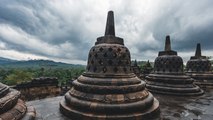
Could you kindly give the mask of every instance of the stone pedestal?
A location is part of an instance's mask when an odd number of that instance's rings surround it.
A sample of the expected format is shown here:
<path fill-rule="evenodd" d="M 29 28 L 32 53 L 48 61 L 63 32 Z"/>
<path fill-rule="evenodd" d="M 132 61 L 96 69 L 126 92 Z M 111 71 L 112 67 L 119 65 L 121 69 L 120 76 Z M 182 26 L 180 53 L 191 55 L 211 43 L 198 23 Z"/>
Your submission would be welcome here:
<path fill-rule="evenodd" d="M 160 51 L 158 56 L 155 60 L 154 69 L 154 71 L 146 77 L 146 82 L 147 82 L 146 86 L 148 90 L 155 93 L 159 93 L 173 95 L 188 96 L 199 95 L 203 94 L 203 90 L 202 90 L 197 86 L 193 84 L 194 81 L 195 80 L 190 77 L 186 75 L 185 74 L 183 71 L 183 62 L 181 57 L 177 56 L 177 52 L 172 50 L 171 49 L 170 38 L 168 35 L 166 38 L 165 51 Z"/>
<path fill-rule="evenodd" d="M 89 54 L 86 72 L 82 74 L 79 78 L 73 82 L 73 86 L 69 92 L 67 92 L 64 98 L 60 103 L 60 109 L 63 114 L 75 120 L 136 120 L 151 119 L 159 115 L 159 102 L 154 98 L 152 94 L 148 92 L 145 88 L 145 82 L 140 80 L 133 72 L 131 67 L 130 54 L 129 50 L 124 46 L 123 39 L 115 36 L 114 25 L 114 18 L 113 13 L 111 10 L 108 14 L 105 36 L 98 38 L 95 46 L 91 48 Z"/>

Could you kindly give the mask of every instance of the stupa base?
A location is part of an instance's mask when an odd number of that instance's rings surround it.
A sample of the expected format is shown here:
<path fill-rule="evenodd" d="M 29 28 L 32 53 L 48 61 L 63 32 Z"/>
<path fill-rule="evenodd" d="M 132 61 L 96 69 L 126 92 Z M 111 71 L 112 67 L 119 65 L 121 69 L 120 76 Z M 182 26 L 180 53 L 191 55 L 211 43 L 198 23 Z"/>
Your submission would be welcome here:
<path fill-rule="evenodd" d="M 208 87 L 209 88 L 213 88 L 213 73 L 188 73 L 186 74 L 193 78 L 195 79 L 194 85 L 195 84 L 203 88 Z"/>
<path fill-rule="evenodd" d="M 66 103 L 64 98 L 60 103 L 60 111 L 66 116 L 72 119 L 73 120 L 137 120 L 158 119 L 159 117 L 160 110 L 159 107 L 159 103 L 154 97 L 153 105 L 149 108 L 143 111 L 139 112 L 132 113 L 120 114 L 98 114 L 90 112 L 79 111 L 73 108 Z"/>
<path fill-rule="evenodd" d="M 145 78 L 147 79 L 146 82 L 147 82 L 146 87 L 151 93 L 156 93 L 169 95 L 184 96 L 196 96 L 201 95 L 205 92 L 203 90 L 199 88 L 199 86 L 193 84 L 193 80 L 188 76 L 182 75 L 171 75 L 151 74 L 147 77 Z"/>
<path fill-rule="evenodd" d="M 197 91 L 194 91 L 187 88 L 176 88 L 168 87 L 164 87 L 160 86 L 162 87 L 157 86 L 147 85 L 148 92 L 149 91 L 152 93 L 156 93 L 169 95 L 182 96 L 198 96 L 204 94 L 204 91 L 201 89 Z M 190 90 L 191 92 L 188 91 Z"/>

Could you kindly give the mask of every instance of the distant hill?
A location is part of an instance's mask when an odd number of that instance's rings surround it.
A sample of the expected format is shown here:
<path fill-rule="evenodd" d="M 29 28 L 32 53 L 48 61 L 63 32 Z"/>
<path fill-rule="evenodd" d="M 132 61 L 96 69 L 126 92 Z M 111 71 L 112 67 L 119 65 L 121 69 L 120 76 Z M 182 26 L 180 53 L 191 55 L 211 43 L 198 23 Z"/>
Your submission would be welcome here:
<path fill-rule="evenodd" d="M 9 59 L 8 58 L 4 58 L 0 57 L 0 67 L 5 68 L 42 68 L 40 67 L 48 68 L 46 67 L 51 68 L 70 68 L 85 67 L 84 65 L 69 64 L 67 63 L 57 62 L 50 60 L 21 60 L 21 61 Z"/>
<path fill-rule="evenodd" d="M 17 60 L 14 60 L 6 58 L 0 57 L 0 64 L 5 64 L 15 62 L 17 62 Z"/>

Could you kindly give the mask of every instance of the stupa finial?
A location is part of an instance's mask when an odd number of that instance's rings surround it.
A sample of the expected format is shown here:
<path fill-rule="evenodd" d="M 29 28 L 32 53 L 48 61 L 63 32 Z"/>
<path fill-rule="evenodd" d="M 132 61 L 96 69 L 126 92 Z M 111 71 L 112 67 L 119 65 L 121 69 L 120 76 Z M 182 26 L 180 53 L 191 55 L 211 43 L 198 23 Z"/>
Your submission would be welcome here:
<path fill-rule="evenodd" d="M 201 57 L 201 48 L 200 43 L 197 43 L 196 52 L 195 53 L 195 57 Z"/>
<path fill-rule="evenodd" d="M 135 66 L 137 66 L 137 60 L 135 58 L 134 65 Z"/>
<path fill-rule="evenodd" d="M 165 51 L 171 51 L 171 49 L 170 36 L 168 35 L 166 36 L 165 47 Z"/>
<path fill-rule="evenodd" d="M 115 32 L 114 21 L 114 15 L 113 11 L 109 11 L 108 14 L 107 19 L 105 33 L 105 37 L 107 35 L 111 35 L 115 36 Z"/>

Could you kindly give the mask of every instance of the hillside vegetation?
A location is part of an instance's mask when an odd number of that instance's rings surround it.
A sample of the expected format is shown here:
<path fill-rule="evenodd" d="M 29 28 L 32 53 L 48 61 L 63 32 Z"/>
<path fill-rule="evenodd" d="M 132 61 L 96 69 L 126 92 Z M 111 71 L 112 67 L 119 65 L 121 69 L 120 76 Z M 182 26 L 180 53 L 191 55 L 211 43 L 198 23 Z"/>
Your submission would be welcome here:
<path fill-rule="evenodd" d="M 0 58 L 0 82 L 1 82 L 8 85 L 15 85 L 24 82 L 30 81 L 33 79 L 31 78 L 44 77 L 57 77 L 59 81 L 59 85 L 66 84 L 71 80 L 75 79 L 77 77 L 83 73 L 85 69 L 85 66 L 81 65 L 77 65 L 64 63 L 60 62 L 56 62 L 49 60 L 35 60 L 21 61 L 13 60 L 5 58 Z"/>

